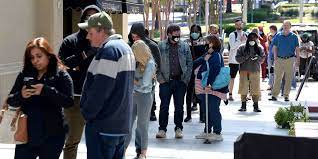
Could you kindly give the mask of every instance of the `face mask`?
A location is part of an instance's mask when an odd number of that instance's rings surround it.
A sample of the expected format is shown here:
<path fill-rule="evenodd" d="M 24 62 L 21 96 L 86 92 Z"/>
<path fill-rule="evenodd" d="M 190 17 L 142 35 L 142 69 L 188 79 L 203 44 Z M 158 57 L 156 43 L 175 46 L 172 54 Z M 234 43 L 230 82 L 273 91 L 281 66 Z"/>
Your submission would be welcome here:
<path fill-rule="evenodd" d="M 249 45 L 252 46 L 254 46 L 256 42 L 254 41 L 249 41 Z"/>
<path fill-rule="evenodd" d="M 180 40 L 180 36 L 172 36 L 171 39 L 172 41 L 177 42 Z"/>
<path fill-rule="evenodd" d="M 192 39 L 196 40 L 197 39 L 199 38 L 200 34 L 198 33 L 194 33 L 196 32 L 192 33 L 191 34 Z"/>

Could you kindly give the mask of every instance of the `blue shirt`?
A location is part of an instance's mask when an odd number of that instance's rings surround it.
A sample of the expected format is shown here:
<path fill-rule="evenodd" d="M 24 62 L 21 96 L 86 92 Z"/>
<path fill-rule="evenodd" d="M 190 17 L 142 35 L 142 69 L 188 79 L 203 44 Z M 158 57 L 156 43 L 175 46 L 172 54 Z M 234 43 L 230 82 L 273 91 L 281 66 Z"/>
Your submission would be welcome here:
<path fill-rule="evenodd" d="M 275 37 L 273 40 L 273 45 L 277 47 L 278 48 L 278 52 L 277 56 L 280 57 L 288 57 L 295 56 L 295 50 L 299 45 L 298 37 L 293 33 L 291 31 L 286 37 L 283 32 L 279 32 Z"/>

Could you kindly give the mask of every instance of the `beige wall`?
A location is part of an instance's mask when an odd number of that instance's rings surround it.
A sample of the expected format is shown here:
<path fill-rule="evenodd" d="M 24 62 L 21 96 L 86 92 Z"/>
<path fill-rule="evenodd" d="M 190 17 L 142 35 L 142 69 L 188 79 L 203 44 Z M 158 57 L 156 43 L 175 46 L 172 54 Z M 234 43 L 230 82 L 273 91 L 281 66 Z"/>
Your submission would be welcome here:
<path fill-rule="evenodd" d="M 63 29 L 63 11 L 62 0 L 1 0 L 0 3 L 1 8 L 0 11 L 0 17 L 1 21 L 0 30 L 0 64 L 12 63 L 21 61 L 26 44 L 29 40 L 37 36 L 42 36 L 47 38 L 56 50 L 62 39 Z"/>
<path fill-rule="evenodd" d="M 22 68 L 17 66 L 21 66 L 25 47 L 28 41 L 33 38 L 40 36 L 42 36 L 48 39 L 55 52 L 57 52 L 58 49 L 63 37 L 63 0 L 0 0 L 0 18 L 1 22 L 0 29 L 0 102 L 11 88 L 17 73 Z"/>

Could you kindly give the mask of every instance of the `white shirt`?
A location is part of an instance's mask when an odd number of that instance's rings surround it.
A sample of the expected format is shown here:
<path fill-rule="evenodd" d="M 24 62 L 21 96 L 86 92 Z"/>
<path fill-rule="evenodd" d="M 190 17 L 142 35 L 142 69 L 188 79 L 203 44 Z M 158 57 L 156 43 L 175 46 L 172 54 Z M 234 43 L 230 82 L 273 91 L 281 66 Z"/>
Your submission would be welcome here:
<path fill-rule="evenodd" d="M 314 43 L 311 41 L 310 41 L 306 43 L 301 42 L 300 44 L 300 48 L 310 48 L 310 50 L 313 50 Z M 310 53 L 304 50 L 303 50 L 301 51 L 300 52 L 300 57 L 303 58 L 307 58 L 312 56 L 312 53 Z"/>
<path fill-rule="evenodd" d="M 235 34 L 234 32 L 230 33 L 229 38 L 229 43 L 230 47 L 229 54 L 229 63 L 232 64 L 240 64 L 236 61 L 235 57 L 237 53 L 237 51 L 240 45 L 247 43 L 246 42 L 246 40 L 242 41 L 241 40 L 242 35 L 245 36 L 243 31 L 236 31 L 238 30 L 234 31 L 237 32 L 237 37 L 235 40 Z"/>

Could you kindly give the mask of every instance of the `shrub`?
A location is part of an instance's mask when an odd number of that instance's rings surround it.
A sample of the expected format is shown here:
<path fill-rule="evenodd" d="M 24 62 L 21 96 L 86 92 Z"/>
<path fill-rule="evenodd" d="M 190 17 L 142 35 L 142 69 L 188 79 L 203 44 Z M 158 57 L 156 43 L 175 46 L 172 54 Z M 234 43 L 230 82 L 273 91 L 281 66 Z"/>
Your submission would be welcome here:
<path fill-rule="evenodd" d="M 287 128 L 289 129 L 289 133 L 290 135 L 294 135 L 295 134 L 295 130 L 294 123 L 299 121 L 303 122 L 307 122 L 310 120 L 306 111 L 304 111 L 305 107 L 300 104 L 295 106 L 296 105 L 291 104 L 290 107 L 286 108 L 279 108 L 274 117 L 275 121 L 277 124 L 277 125 L 282 127 L 283 128 Z"/>

